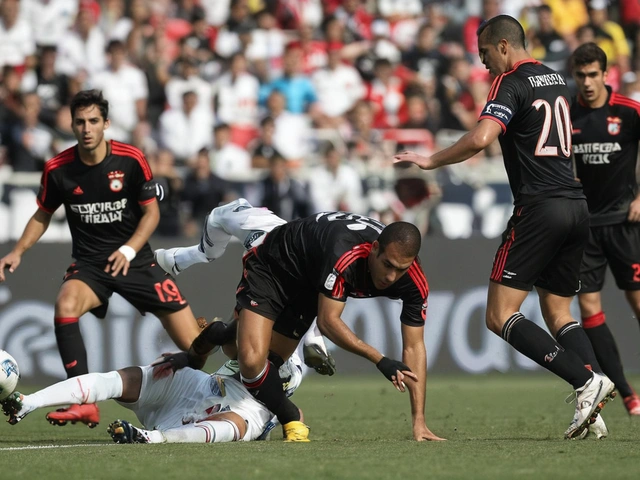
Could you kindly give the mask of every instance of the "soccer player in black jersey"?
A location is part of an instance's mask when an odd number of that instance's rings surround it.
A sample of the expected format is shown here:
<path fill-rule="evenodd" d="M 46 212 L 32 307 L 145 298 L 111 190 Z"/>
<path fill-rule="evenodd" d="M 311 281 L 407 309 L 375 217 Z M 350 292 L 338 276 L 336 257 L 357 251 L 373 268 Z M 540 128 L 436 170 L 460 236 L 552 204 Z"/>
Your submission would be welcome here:
<path fill-rule="evenodd" d="M 478 30 L 480 59 L 495 78 L 477 125 L 453 145 L 429 157 L 424 157 L 411 152 L 401 152 L 394 157 L 396 162 L 410 161 L 427 170 L 466 160 L 499 139 L 514 200 L 515 208 L 495 257 L 488 290 L 486 321 L 488 328 L 508 342 L 518 351 L 570 383 L 576 391 L 577 403 L 574 418 L 565 433 L 565 438 L 582 438 L 587 435 L 590 422 L 597 420 L 599 411 L 614 394 L 614 384 L 601 373 L 588 338 L 578 323 L 571 318 L 570 303 L 579 288 L 579 269 L 588 231 L 588 208 L 580 185 L 574 178 L 571 156 L 570 96 L 563 77 L 532 58 L 525 49 L 525 36 L 521 25 L 510 16 L 500 15 L 482 24 Z M 537 289 L 544 318 L 555 339 L 518 311 L 533 285 Z"/>
<path fill-rule="evenodd" d="M 582 182 L 590 213 L 590 232 L 581 267 L 581 289 L 578 295 L 583 327 L 590 339 L 599 362 L 604 372 L 612 379 L 623 398 L 626 409 L 632 415 L 640 415 L 640 400 L 625 378 L 619 353 L 613 336 L 605 321 L 600 292 L 604 284 L 606 269 L 609 264 L 619 289 L 623 290 L 635 317 L 640 319 L 640 196 L 636 179 L 636 168 L 640 135 L 640 104 L 613 92 L 605 83 L 607 76 L 607 60 L 605 52 L 594 43 L 587 43 L 576 49 L 571 58 L 572 71 L 579 93 L 571 109 L 573 128 L 573 146 L 577 176 Z"/>
<path fill-rule="evenodd" d="M 413 435 L 416 440 L 442 440 L 427 428 L 424 416 L 426 385 L 426 351 L 424 343 L 424 323 L 426 316 L 428 285 L 417 257 L 421 241 L 420 234 L 416 227 L 404 222 L 396 222 L 386 227 L 371 218 L 344 212 L 326 212 L 285 224 L 268 210 L 251 207 L 245 200 L 215 209 L 209 217 L 203 235 L 204 248 L 199 251 L 211 260 L 221 255 L 231 235 L 243 239 L 250 250 L 244 258 L 243 276 L 236 292 L 238 307 L 237 338 L 237 352 L 243 384 L 277 416 L 283 427 L 285 441 L 308 442 L 308 427 L 302 423 L 298 408 L 285 396 L 278 385 L 277 366 L 292 354 L 316 317 L 319 331 L 338 346 L 371 360 L 399 391 L 410 390 Z M 388 358 L 358 338 L 340 318 L 348 297 L 362 298 L 384 296 L 402 300 L 401 327 L 404 363 Z M 191 352 L 206 353 L 202 346 L 213 344 L 208 336 L 212 329 L 205 329 L 192 346 Z M 182 268 L 199 262 L 183 258 Z M 164 266 L 167 271 L 174 271 L 175 259 Z M 253 243 L 260 237 L 264 240 L 260 245 Z"/>
<path fill-rule="evenodd" d="M 0 281 L 5 281 L 5 268 L 12 272 L 20 265 L 22 255 L 39 240 L 48 228 L 52 215 L 60 205 L 64 206 L 73 241 L 72 255 L 75 260 L 67 270 L 55 304 L 55 336 L 68 378 L 88 373 L 87 355 L 79 326 L 79 317 L 90 311 L 100 318 L 104 318 L 110 296 L 116 291 L 143 313 L 150 312 L 158 316 L 164 327 L 178 347 L 187 350 L 201 330 L 187 302 L 173 280 L 156 264 L 148 240 L 158 223 L 160 214 L 155 195 L 155 186 L 149 166 L 141 151 L 129 145 L 104 139 L 104 131 L 109 126 L 107 102 L 98 90 L 80 91 L 71 101 L 72 125 L 78 144 L 64 151 L 45 164 L 37 199 L 38 207 L 12 251 L 0 260 Z M 51 423 L 63 425 L 68 421 L 79 421 L 95 427 L 99 420 L 97 405 L 71 406 L 68 410 L 52 412 L 47 416 Z"/>

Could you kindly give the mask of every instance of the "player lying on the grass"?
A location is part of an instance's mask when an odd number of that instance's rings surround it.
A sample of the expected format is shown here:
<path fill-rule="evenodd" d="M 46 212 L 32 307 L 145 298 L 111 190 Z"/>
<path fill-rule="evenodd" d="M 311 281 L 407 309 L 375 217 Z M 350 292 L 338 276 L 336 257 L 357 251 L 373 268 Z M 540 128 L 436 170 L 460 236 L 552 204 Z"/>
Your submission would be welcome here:
<path fill-rule="evenodd" d="M 254 399 L 242 384 L 232 376 L 238 372 L 237 362 L 229 361 L 214 374 L 188 368 L 183 368 L 174 372 L 166 368 L 166 363 L 159 366 L 134 366 L 106 373 L 90 373 L 65 380 L 29 395 L 15 392 L 2 402 L 3 413 L 9 417 L 8 423 L 14 425 L 38 408 L 74 404 L 87 404 L 112 399 L 134 412 L 145 429 L 136 427 L 124 420 L 117 420 L 109 425 L 108 431 L 116 443 L 214 443 L 263 439 L 274 426 L 272 413 Z M 301 361 L 295 353 L 279 370 L 285 392 L 289 396 L 299 387 L 302 377 Z"/>
<path fill-rule="evenodd" d="M 232 237 L 237 238 L 247 251 L 261 244 L 268 233 L 278 226 L 287 222 L 266 208 L 254 208 L 245 199 L 241 198 L 213 209 L 206 218 L 200 242 L 196 245 L 155 250 L 155 258 L 159 266 L 170 275 L 176 276 L 197 263 L 209 263 L 223 255 Z M 303 339 L 303 353 L 305 364 L 322 375 L 333 375 L 336 371 L 335 362 L 326 348 L 322 335 L 314 322 Z M 228 342 L 235 341 L 235 321 L 227 334 Z"/>

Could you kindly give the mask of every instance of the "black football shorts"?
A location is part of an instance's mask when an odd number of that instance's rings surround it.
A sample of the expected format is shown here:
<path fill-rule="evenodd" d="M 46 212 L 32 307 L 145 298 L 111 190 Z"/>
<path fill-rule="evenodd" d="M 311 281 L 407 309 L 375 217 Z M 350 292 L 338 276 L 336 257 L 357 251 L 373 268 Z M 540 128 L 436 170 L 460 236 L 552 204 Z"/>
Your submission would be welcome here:
<path fill-rule="evenodd" d="M 98 265 L 85 262 L 79 260 L 69 266 L 64 277 L 63 281 L 78 280 L 85 282 L 96 294 L 103 304 L 90 312 L 99 318 L 105 318 L 110 297 L 114 292 L 119 294 L 143 314 L 147 312 L 153 313 L 172 312 L 178 311 L 188 306 L 188 302 L 184 298 L 172 277 L 168 275 L 154 262 L 130 268 L 126 276 L 120 275 L 114 277 L 107 273 Z"/>
<path fill-rule="evenodd" d="M 581 293 L 591 293 L 601 291 L 605 281 L 606 268 L 609 264 L 618 288 L 625 291 L 640 290 L 640 224 L 636 223 L 625 222 L 620 224 L 590 227 L 589 239 L 584 254 L 582 262 L 580 279 L 582 284 Z"/>
<path fill-rule="evenodd" d="M 285 285 L 272 275 L 269 268 L 253 252 L 249 252 L 244 259 L 243 275 L 236 291 L 236 299 L 238 307 L 247 309 L 275 322 L 273 330 L 291 339 L 300 340 L 310 326 L 317 314 L 317 299 L 318 293 L 314 291 L 301 290 L 293 285 Z"/>
<path fill-rule="evenodd" d="M 502 243 L 494 258 L 490 280 L 513 288 L 529 291 L 535 286 L 539 287 L 561 296 L 574 296 L 580 288 L 580 266 L 584 249 L 589 236 L 589 215 L 586 200 L 557 197 L 551 197 L 534 203 L 515 207 L 503 236 Z"/>

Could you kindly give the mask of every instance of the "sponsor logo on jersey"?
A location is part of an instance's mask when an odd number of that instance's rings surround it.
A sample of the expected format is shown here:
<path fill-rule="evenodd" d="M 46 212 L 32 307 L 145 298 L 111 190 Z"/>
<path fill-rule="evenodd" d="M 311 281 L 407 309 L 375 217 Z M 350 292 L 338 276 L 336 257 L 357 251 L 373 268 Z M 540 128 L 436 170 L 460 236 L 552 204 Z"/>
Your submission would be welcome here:
<path fill-rule="evenodd" d="M 332 290 L 335 284 L 337 277 L 334 273 L 330 273 L 332 274 L 329 274 L 325 281 L 324 286 L 327 290 Z"/>
<path fill-rule="evenodd" d="M 85 194 L 80 186 L 76 186 L 74 190 L 72 192 L 73 195 L 80 195 Z"/>
<path fill-rule="evenodd" d="M 573 145 L 574 154 L 582 156 L 577 158 L 578 161 L 582 161 L 583 164 L 610 164 L 610 154 L 617 152 L 622 150 L 620 143 L 616 142 L 603 142 L 601 143 L 579 143 Z"/>
<path fill-rule="evenodd" d="M 95 224 L 121 222 L 122 220 L 122 214 L 126 207 L 128 200 L 125 198 L 111 202 L 100 202 L 81 204 L 70 204 L 69 206 L 72 212 L 79 215 L 80 221 L 84 223 Z"/>
<path fill-rule="evenodd" d="M 108 173 L 108 177 L 110 182 L 109 185 L 110 189 L 114 192 L 118 192 L 122 190 L 124 181 L 125 173 L 119 170 L 115 170 L 117 171 L 112 171 Z"/>
<path fill-rule="evenodd" d="M 621 129 L 622 120 L 618 117 L 607 117 L 608 126 L 607 129 L 609 134 L 612 135 L 617 135 L 620 133 Z"/>

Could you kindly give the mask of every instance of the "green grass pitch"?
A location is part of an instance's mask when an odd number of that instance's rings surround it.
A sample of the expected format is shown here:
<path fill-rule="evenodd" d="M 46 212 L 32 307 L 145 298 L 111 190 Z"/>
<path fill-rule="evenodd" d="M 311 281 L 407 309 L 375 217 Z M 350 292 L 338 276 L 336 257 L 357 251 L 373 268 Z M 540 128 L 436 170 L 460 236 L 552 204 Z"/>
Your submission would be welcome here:
<path fill-rule="evenodd" d="M 44 420 L 45 410 L 36 411 L 15 426 L 0 423 L 0 478 L 26 479 L 133 479 L 137 480 L 198 479 L 441 479 L 640 479 L 640 418 L 629 418 L 619 398 L 608 404 L 603 413 L 610 431 L 609 438 L 602 440 L 567 441 L 562 437 L 573 413 L 573 406 L 564 403 L 570 387 L 549 374 L 466 376 L 430 375 L 427 399 L 427 422 L 432 431 L 449 440 L 441 443 L 417 443 L 412 440 L 408 395 L 399 393 L 381 376 L 345 376 L 323 377 L 311 372 L 294 398 L 305 414 L 305 420 L 311 427 L 311 444 L 285 444 L 279 440 L 280 429 L 274 430 L 271 441 L 264 442 L 200 445 L 114 445 L 105 431 L 110 420 L 122 418 L 137 422 L 132 413 L 113 402 L 101 402 L 102 422 L 95 430 L 81 425 L 53 427 Z M 630 379 L 640 385 L 640 376 Z"/>

